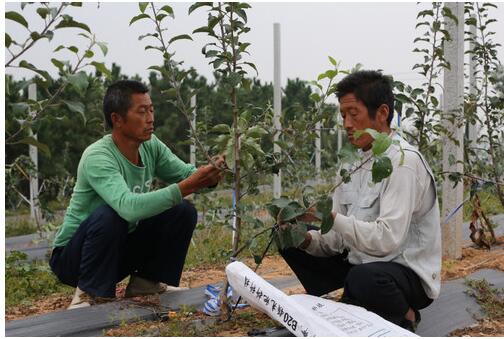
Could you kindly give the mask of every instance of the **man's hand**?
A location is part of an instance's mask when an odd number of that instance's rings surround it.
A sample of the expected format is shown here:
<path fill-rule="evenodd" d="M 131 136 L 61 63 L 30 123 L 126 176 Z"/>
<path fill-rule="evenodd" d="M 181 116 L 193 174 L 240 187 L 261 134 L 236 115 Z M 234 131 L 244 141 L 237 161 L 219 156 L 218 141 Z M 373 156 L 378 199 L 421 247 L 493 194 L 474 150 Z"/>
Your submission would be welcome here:
<path fill-rule="evenodd" d="M 301 216 L 297 217 L 297 220 L 305 222 L 311 222 L 320 221 L 320 217 L 319 219 L 316 215 L 316 211 L 317 212 L 315 207 L 312 207 L 308 209 L 306 213 Z"/>
<path fill-rule="evenodd" d="M 295 225 L 290 223 L 286 223 L 278 225 L 278 232 L 280 237 L 284 236 L 283 235 L 282 233 L 286 233 L 286 234 L 293 242 L 288 241 L 286 247 L 290 247 L 293 246 L 302 249 L 306 249 L 309 245 L 312 238 L 311 236 L 307 231 L 304 235 L 304 239 L 303 239 L 301 234 L 301 239 L 299 239 L 299 236 L 293 236 L 292 231 L 293 233 L 293 227 L 295 227 Z M 296 232 L 299 234 L 299 231 Z M 283 243 L 283 241 L 280 242 Z"/>
<path fill-rule="evenodd" d="M 312 237 L 310 233 L 308 231 L 305 235 L 305 240 L 297 247 L 303 250 L 305 250 L 310 244 L 312 240 Z"/>
<path fill-rule="evenodd" d="M 222 172 L 225 166 L 225 160 L 223 156 L 219 156 L 212 159 L 214 164 L 208 164 L 204 166 L 200 166 L 192 175 L 178 183 L 179 188 L 183 197 L 193 193 L 203 188 L 210 187 L 217 185 L 222 178 Z"/>

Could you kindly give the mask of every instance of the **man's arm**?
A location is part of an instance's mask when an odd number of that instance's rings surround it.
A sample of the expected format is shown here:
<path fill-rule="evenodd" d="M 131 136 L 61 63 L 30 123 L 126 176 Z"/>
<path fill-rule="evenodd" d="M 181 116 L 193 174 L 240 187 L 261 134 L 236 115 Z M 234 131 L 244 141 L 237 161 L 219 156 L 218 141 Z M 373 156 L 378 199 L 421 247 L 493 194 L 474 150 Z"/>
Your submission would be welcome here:
<path fill-rule="evenodd" d="M 161 189 L 152 192 L 144 193 L 132 193 L 115 163 L 108 154 L 102 153 L 95 153 L 87 155 L 83 165 L 84 173 L 85 178 L 96 193 L 113 209 L 124 219 L 129 222 L 133 222 L 150 217 L 157 214 L 178 204 L 182 201 L 182 194 L 177 184 L 173 184 Z"/>
<path fill-rule="evenodd" d="M 410 224 L 413 212 L 417 203 L 418 187 L 416 173 L 414 169 L 415 165 L 404 165 L 396 167 L 387 181 L 380 197 L 380 212 L 378 217 L 375 221 L 369 222 L 356 219 L 354 216 L 347 216 L 337 213 L 332 230 L 341 235 L 343 242 L 350 245 L 367 254 L 377 256 L 385 256 L 393 252 L 399 248 L 404 240 Z"/>

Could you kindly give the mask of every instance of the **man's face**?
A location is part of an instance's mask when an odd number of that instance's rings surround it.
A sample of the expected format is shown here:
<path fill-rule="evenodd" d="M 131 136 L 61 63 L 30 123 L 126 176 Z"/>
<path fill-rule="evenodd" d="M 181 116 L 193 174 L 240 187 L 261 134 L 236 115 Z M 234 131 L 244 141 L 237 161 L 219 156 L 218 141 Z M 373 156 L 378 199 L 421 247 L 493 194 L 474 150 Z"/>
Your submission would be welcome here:
<path fill-rule="evenodd" d="M 368 128 L 376 129 L 376 124 L 375 120 L 369 117 L 368 110 L 364 103 L 356 98 L 354 94 L 350 93 L 345 95 L 339 100 L 340 104 L 340 110 L 343 120 L 343 125 L 347 132 L 349 140 L 356 147 L 366 150 L 370 148 L 373 138 L 367 133 L 361 135 L 358 139 L 353 136 L 354 132 Z"/>
<path fill-rule="evenodd" d="M 119 121 L 115 125 L 123 135 L 138 142 L 143 142 L 150 139 L 154 130 L 154 110 L 150 96 L 146 93 L 135 93 L 131 95 L 131 106 L 127 113 L 126 120 L 119 116 Z"/>

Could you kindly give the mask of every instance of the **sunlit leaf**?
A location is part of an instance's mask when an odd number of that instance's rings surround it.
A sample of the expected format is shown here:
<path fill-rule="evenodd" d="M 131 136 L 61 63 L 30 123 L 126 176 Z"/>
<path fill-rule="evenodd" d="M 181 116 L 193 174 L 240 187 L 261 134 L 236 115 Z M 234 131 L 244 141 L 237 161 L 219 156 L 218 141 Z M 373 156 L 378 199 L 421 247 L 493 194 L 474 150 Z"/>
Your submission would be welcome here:
<path fill-rule="evenodd" d="M 104 56 L 106 56 L 108 52 L 108 50 L 107 43 L 105 42 L 96 42 L 97 46 L 98 45 L 102 52 Z"/>

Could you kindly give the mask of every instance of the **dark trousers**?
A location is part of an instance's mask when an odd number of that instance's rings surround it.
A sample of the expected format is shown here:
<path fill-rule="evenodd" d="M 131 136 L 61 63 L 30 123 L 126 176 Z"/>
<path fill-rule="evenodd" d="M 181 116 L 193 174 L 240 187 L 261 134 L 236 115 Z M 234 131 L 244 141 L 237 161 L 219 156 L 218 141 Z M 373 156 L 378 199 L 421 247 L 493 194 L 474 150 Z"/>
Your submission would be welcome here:
<path fill-rule="evenodd" d="M 62 283 L 79 288 L 94 297 L 115 297 L 116 284 L 130 274 L 134 274 L 140 277 L 174 286 L 179 284 L 188 248 L 197 220 L 197 212 L 193 205 L 184 199 L 182 203 L 157 215 L 139 222 L 135 231 L 128 235 L 128 223 L 123 219 L 108 205 L 104 205 L 96 209 L 79 227 L 66 246 L 54 248 L 50 261 L 50 267 Z"/>
<path fill-rule="evenodd" d="M 357 265 L 350 264 L 346 259 L 347 253 L 329 257 L 315 257 L 297 248 L 290 248 L 280 252 L 283 257 L 299 279 L 308 294 L 319 296 L 343 287 L 344 291 L 341 301 L 363 307 L 394 323 L 401 325 L 409 308 L 417 310 L 427 307 L 432 301 L 426 294 L 416 273 L 408 267 L 392 262 L 376 262 Z"/>

